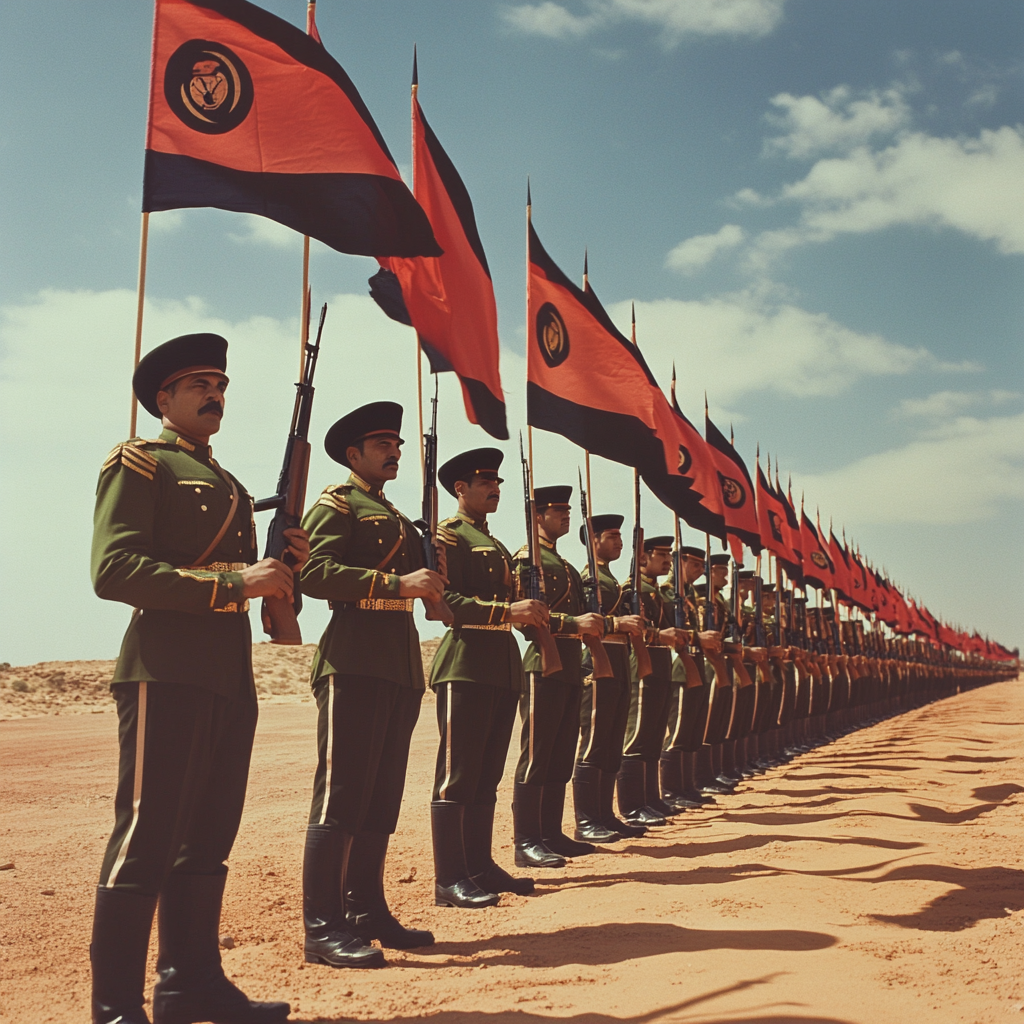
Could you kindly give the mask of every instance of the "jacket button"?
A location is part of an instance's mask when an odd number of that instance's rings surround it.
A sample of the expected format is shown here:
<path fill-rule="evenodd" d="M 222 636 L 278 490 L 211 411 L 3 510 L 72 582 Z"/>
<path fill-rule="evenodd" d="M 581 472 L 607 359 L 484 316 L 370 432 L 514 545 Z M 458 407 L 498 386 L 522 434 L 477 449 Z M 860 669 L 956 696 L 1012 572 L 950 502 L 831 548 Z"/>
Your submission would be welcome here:
<path fill-rule="evenodd" d="M 201 510 L 205 512 L 206 511 L 208 510 L 207 506 L 205 505 L 201 505 Z"/>

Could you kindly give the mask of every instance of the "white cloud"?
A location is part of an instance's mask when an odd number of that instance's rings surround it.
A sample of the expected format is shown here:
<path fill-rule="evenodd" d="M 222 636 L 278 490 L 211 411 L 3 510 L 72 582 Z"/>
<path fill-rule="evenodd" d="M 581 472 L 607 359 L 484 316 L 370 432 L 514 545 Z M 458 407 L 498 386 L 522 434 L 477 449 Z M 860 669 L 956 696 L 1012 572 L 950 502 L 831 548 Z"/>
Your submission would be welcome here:
<path fill-rule="evenodd" d="M 153 233 L 169 234 L 177 231 L 183 225 L 183 210 L 170 210 L 151 212 L 149 219 L 149 228 Z"/>
<path fill-rule="evenodd" d="M 301 244 L 302 236 L 294 230 L 278 222 L 262 216 L 244 214 L 243 232 L 230 232 L 229 237 L 235 241 L 243 244 L 264 245 L 279 249 L 296 248 Z"/>
<path fill-rule="evenodd" d="M 990 520 L 1008 503 L 1024 500 L 1024 412 L 1016 415 L 984 419 L 961 416 L 934 427 L 906 445 L 868 456 L 829 473 L 794 477 L 794 483 L 823 508 L 842 510 L 845 525 L 900 524 L 960 525 Z"/>
<path fill-rule="evenodd" d="M 813 313 L 791 304 L 772 304 L 752 292 L 693 301 L 669 299 L 636 303 L 638 334 L 646 359 L 659 380 L 667 381 L 673 359 L 679 375 L 680 401 L 685 411 L 699 408 L 705 388 L 713 401 L 728 405 L 748 393 L 763 391 L 794 397 L 832 396 L 842 393 L 858 381 L 868 377 L 902 375 L 918 370 L 948 370 L 924 348 L 911 348 L 889 342 L 878 335 L 856 333 L 822 313 Z M 629 302 L 610 306 L 611 315 L 621 324 L 628 324 Z"/>
<path fill-rule="evenodd" d="M 923 399 L 904 399 L 898 408 L 897 413 L 904 417 L 931 420 L 944 420 L 975 407 L 982 406 L 989 409 L 1006 404 L 1022 397 L 1020 393 L 996 389 L 986 392 L 957 392 L 948 390 L 934 393 Z"/>
<path fill-rule="evenodd" d="M 575 39 L 629 20 L 659 27 L 662 43 L 675 47 L 685 36 L 739 36 L 762 37 L 771 33 L 782 18 L 784 0 L 587 0 L 581 13 L 575 13 L 566 5 L 546 1 L 535 4 L 521 4 L 503 8 L 501 16 L 507 26 L 515 31 L 557 39 Z"/>
<path fill-rule="evenodd" d="M 666 259 L 666 267 L 687 274 L 692 274 L 706 265 L 723 251 L 734 248 L 742 243 L 746 234 L 738 225 L 724 225 L 717 233 L 694 236 L 681 242 L 670 251 Z"/>
<path fill-rule="evenodd" d="M 768 155 L 778 153 L 791 158 L 806 158 L 828 152 L 843 152 L 881 136 L 889 137 L 910 124 L 911 110 L 905 98 L 907 86 L 895 85 L 885 90 L 873 90 L 856 97 L 847 85 L 839 85 L 821 97 L 778 94 L 769 101 L 780 112 L 767 114 L 767 121 L 785 133 L 765 141 L 765 151 Z"/>

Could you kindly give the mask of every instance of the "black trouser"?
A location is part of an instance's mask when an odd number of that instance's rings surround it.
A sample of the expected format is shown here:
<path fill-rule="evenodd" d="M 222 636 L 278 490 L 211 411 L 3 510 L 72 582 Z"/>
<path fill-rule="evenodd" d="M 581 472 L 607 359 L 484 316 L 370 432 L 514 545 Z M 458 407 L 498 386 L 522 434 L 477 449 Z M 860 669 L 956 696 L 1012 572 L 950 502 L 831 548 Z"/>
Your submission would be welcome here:
<path fill-rule="evenodd" d="M 547 680 L 538 672 L 529 672 L 527 676 L 527 688 L 520 698 L 519 710 L 522 723 L 521 740 L 521 752 L 515 775 L 515 782 L 526 785 L 567 784 L 571 778 L 580 727 L 581 687 L 558 681 Z"/>
<path fill-rule="evenodd" d="M 151 896 L 157 895 L 171 871 L 184 875 L 222 875 L 241 819 L 258 710 L 255 699 L 230 700 L 194 684 L 142 682 L 115 684 L 112 688 L 119 718 L 119 777 L 115 801 L 115 823 L 101 867 L 100 886 Z"/>
<path fill-rule="evenodd" d="M 757 696 L 756 690 L 757 684 L 735 688 L 735 696 L 731 720 L 726 739 L 742 739 L 750 734 Z"/>
<path fill-rule="evenodd" d="M 517 692 L 468 681 L 449 681 L 435 684 L 437 722 L 440 736 L 432 799 L 463 804 L 495 804 L 498 785 L 502 776 L 514 723 L 519 696 Z"/>
<path fill-rule="evenodd" d="M 711 689 L 705 742 L 711 745 L 722 742 L 726 737 L 733 710 L 735 686 L 721 687 L 714 685 Z"/>
<path fill-rule="evenodd" d="M 318 709 L 317 740 L 318 754 L 309 824 L 337 826 L 343 833 L 354 834 L 363 831 L 390 834 L 395 831 L 403 794 L 411 736 L 419 714 L 423 691 L 375 677 L 337 674 L 320 678 L 313 687 Z"/>
<path fill-rule="evenodd" d="M 618 772 L 623 753 L 623 747 L 630 707 L 630 685 L 627 677 L 616 677 L 595 679 L 584 685 L 581 697 L 580 714 L 580 739 L 577 763 L 598 768 L 613 775 Z"/>
<path fill-rule="evenodd" d="M 660 756 L 666 732 L 666 724 L 669 713 L 669 697 L 674 688 L 673 684 L 652 676 L 631 685 L 631 696 L 625 744 L 623 757 L 643 761 L 656 761 Z"/>

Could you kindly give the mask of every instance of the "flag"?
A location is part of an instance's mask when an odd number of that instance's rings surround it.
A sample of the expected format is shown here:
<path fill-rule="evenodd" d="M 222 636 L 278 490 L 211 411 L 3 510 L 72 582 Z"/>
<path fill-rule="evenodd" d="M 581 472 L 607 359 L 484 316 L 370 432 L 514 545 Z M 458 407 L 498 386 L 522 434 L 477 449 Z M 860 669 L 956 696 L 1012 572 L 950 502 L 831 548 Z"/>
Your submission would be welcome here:
<path fill-rule="evenodd" d="M 837 539 L 830 525 L 828 545 L 828 554 L 832 563 L 833 571 L 833 585 L 838 597 L 848 605 L 853 602 L 851 593 L 853 589 L 850 564 L 847 559 L 844 547 Z"/>
<path fill-rule="evenodd" d="M 801 507 L 800 520 L 800 530 L 803 560 L 803 572 L 805 583 L 822 590 L 831 590 L 833 585 L 832 565 L 813 523 Z"/>
<path fill-rule="evenodd" d="M 714 461 L 719 483 L 726 528 L 733 545 L 733 553 L 737 562 L 742 562 L 742 547 L 738 542 L 746 543 L 756 553 L 760 552 L 762 546 L 754 494 L 754 488 L 744 462 L 735 448 L 711 421 L 705 408 L 705 437 L 709 453 Z"/>
<path fill-rule="evenodd" d="M 527 373 L 527 422 L 532 426 L 562 435 L 592 453 L 651 474 L 678 472 L 678 458 L 674 446 L 675 428 L 667 402 L 638 348 L 617 330 L 592 289 L 581 290 L 568 279 L 543 248 L 531 222 L 529 229 Z"/>
<path fill-rule="evenodd" d="M 850 567 L 851 601 L 864 611 L 870 611 L 868 583 L 868 574 L 857 552 L 851 551 L 847 546 L 846 551 L 847 560 Z"/>
<path fill-rule="evenodd" d="M 427 217 L 405 184 L 373 119 L 345 71 L 312 35 L 244 0 L 156 0 L 143 192 L 144 212 L 207 206 L 265 216 L 342 252 L 366 255 L 440 255 Z"/>
<path fill-rule="evenodd" d="M 776 472 L 775 495 L 786 511 L 786 520 L 784 534 L 789 547 L 796 556 L 796 560 L 791 567 L 783 563 L 783 567 L 792 582 L 803 587 L 803 546 L 800 534 L 800 526 L 793 502 L 791 480 L 788 484 L 788 493 L 783 491 L 779 481 L 777 467 Z M 791 574 L 790 569 L 794 570 Z"/>
<path fill-rule="evenodd" d="M 496 304 L 490 272 L 477 227 L 472 202 L 463 181 L 423 115 L 415 88 L 412 101 L 413 121 L 413 176 L 415 197 L 428 216 L 433 232 L 445 252 L 439 257 L 381 257 L 382 271 L 371 280 L 371 294 L 390 317 L 414 326 L 434 372 L 455 370 L 461 383 L 467 417 L 497 439 L 509 438 L 499 370 L 499 345 Z M 390 287 L 378 279 L 390 273 L 396 276 L 404 318 L 380 298 L 381 289 Z M 414 57 L 414 87 L 417 82 Z"/>
<path fill-rule="evenodd" d="M 795 578 L 800 572 L 798 561 L 799 557 L 790 544 L 786 509 L 783 502 L 773 489 L 762 471 L 758 460 L 756 465 L 757 507 L 759 530 L 762 542 L 776 557 L 790 578 Z"/>

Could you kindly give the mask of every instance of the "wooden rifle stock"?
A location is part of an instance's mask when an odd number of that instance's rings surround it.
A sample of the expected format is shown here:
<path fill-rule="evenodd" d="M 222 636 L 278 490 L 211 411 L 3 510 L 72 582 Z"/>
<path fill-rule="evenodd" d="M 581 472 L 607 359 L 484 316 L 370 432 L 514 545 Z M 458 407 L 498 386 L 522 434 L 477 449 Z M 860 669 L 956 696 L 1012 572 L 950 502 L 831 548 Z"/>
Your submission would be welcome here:
<path fill-rule="evenodd" d="M 600 637 L 592 634 L 583 635 L 583 642 L 590 652 L 593 668 L 593 675 L 595 679 L 610 678 L 615 675 L 608 654 Z"/>

